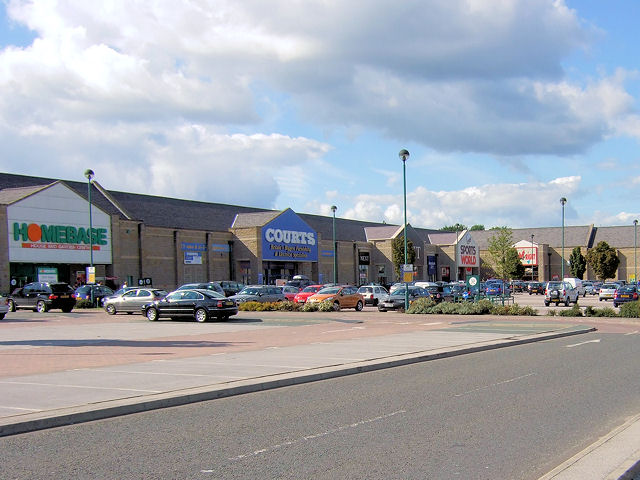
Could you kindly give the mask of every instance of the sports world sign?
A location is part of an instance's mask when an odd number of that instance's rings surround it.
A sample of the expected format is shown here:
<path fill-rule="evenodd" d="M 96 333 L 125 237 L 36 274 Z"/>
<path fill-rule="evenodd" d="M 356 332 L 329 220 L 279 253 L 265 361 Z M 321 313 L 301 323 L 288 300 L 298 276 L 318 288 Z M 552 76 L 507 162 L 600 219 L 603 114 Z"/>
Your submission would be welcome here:
<path fill-rule="evenodd" d="M 262 227 L 262 259 L 280 261 L 299 261 L 318 262 L 318 248 L 317 233 L 290 209 L 287 209 L 266 225 Z"/>
<path fill-rule="evenodd" d="M 467 231 L 458 244 L 457 251 L 458 265 L 466 267 L 479 267 L 479 253 L 478 248 L 470 233 Z"/>

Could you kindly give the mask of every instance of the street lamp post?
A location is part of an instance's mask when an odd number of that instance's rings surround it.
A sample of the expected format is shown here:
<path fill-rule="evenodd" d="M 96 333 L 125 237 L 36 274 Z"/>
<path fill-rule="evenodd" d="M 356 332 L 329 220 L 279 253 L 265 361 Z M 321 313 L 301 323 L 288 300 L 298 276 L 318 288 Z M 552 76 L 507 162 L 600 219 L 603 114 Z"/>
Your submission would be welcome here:
<path fill-rule="evenodd" d="M 404 209 L 404 264 L 407 264 L 407 217 L 406 194 L 406 160 L 409 158 L 410 154 L 406 149 L 402 149 L 399 153 L 399 158 L 401 159 L 403 166 L 403 187 Z M 409 305 L 409 297 L 408 284 L 409 283 L 405 282 L 405 313 L 408 309 Z M 403 277 L 406 275 L 403 270 Z M 403 278 L 403 282 L 406 279 Z"/>
<path fill-rule="evenodd" d="M 337 262 L 336 241 L 336 230 L 335 217 L 335 213 L 337 209 L 337 206 L 333 205 L 331 208 L 333 216 L 333 283 L 337 285 Z"/>
<path fill-rule="evenodd" d="M 532 273 L 531 272 L 532 279 L 532 283 L 534 280 L 534 242 L 534 234 L 531 234 L 531 267 Z"/>
<path fill-rule="evenodd" d="M 638 220 L 636 219 L 633 221 L 634 225 L 634 285 L 636 286 L 638 285 L 637 270 L 637 228 Z"/>
<path fill-rule="evenodd" d="M 89 238 L 90 262 L 90 270 L 86 274 L 86 279 L 88 284 L 89 277 L 89 273 L 93 270 L 93 255 L 92 214 L 91 188 L 92 180 L 95 174 L 92 169 L 88 169 L 84 172 L 84 176 L 88 179 L 88 192 L 89 214 L 89 229 L 88 234 Z M 90 295 L 91 303 L 93 306 L 93 288 L 90 284 Z"/>
<path fill-rule="evenodd" d="M 564 262 L 565 264 L 564 255 L 564 207 L 567 201 L 566 197 L 561 197 L 560 202 L 562 206 L 562 257 L 561 262 L 562 260 L 561 267 L 561 281 L 565 280 L 564 279 Z"/>

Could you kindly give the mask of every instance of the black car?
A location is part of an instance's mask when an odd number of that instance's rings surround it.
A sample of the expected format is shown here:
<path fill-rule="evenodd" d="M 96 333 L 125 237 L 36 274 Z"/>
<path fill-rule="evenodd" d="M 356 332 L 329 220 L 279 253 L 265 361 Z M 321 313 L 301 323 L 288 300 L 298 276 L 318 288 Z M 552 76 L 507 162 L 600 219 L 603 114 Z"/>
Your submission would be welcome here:
<path fill-rule="evenodd" d="M 378 310 L 381 312 L 385 312 L 391 310 L 400 310 L 405 308 L 405 287 L 400 287 L 395 289 L 392 293 L 387 296 L 378 303 Z M 419 298 L 431 298 L 430 294 L 425 288 L 414 286 L 409 286 L 409 304 L 418 299 Z"/>
<path fill-rule="evenodd" d="M 77 300 L 86 300 L 93 301 L 94 304 L 97 305 L 101 304 L 103 299 L 106 297 L 114 295 L 114 291 L 110 288 L 106 286 L 100 285 L 83 285 L 75 289 L 74 296 Z"/>
<path fill-rule="evenodd" d="M 227 297 L 234 295 L 238 293 L 243 289 L 245 285 L 243 283 L 234 281 L 227 281 L 223 280 L 223 281 L 218 282 L 221 286 L 224 292 Z"/>
<path fill-rule="evenodd" d="M 546 293 L 545 292 L 545 285 L 544 283 L 536 282 L 529 282 L 527 287 L 529 295 L 531 295 L 535 293 L 537 295 Z"/>
<path fill-rule="evenodd" d="M 142 306 L 142 313 L 146 316 L 148 320 L 153 321 L 163 317 L 176 318 L 193 318 L 198 322 L 206 322 L 211 318 L 215 318 L 219 320 L 228 320 L 229 317 L 238 313 L 238 309 L 235 301 L 226 297 L 222 294 L 210 290 L 198 289 L 181 289 L 172 292 L 162 299 L 146 304 Z"/>
<path fill-rule="evenodd" d="M 437 303 L 444 301 L 453 301 L 454 297 L 450 286 L 438 284 L 439 285 L 429 286 L 424 288 L 430 293 L 432 299 Z"/>
<path fill-rule="evenodd" d="M 32 282 L 14 290 L 8 299 L 9 310 L 13 312 L 17 309 L 30 309 L 38 312 L 43 313 L 51 309 L 60 309 L 66 313 L 71 312 L 75 304 L 76 300 L 73 296 L 74 292 L 70 284 L 64 283 Z"/>
<path fill-rule="evenodd" d="M 191 289 L 207 290 L 219 293 L 219 294 L 226 295 L 223 288 L 219 282 L 202 282 L 198 283 L 191 283 L 180 286 L 177 290 L 193 290 Z"/>

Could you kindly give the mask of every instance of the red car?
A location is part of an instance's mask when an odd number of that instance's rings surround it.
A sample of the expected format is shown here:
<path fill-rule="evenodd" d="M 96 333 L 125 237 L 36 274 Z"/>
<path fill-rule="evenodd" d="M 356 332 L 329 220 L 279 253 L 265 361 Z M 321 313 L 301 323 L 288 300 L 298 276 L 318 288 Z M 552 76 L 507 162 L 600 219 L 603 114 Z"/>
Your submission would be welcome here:
<path fill-rule="evenodd" d="M 306 303 L 307 299 L 312 295 L 318 292 L 325 285 L 311 285 L 304 288 L 303 290 L 296 294 L 293 301 L 297 303 Z"/>

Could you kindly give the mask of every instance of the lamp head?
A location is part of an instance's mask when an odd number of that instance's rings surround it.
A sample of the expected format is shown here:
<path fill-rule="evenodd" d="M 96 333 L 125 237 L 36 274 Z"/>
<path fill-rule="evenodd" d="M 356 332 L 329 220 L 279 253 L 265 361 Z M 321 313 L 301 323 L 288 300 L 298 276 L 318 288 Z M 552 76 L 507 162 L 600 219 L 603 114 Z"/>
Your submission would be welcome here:
<path fill-rule="evenodd" d="M 86 169 L 88 170 L 85 170 L 84 175 L 90 182 L 91 180 L 95 175 L 94 171 L 90 169 Z"/>
<path fill-rule="evenodd" d="M 560 202 L 563 206 L 567 203 L 567 199 L 565 197 L 561 197 Z"/>
<path fill-rule="evenodd" d="M 337 206 L 333 205 L 331 207 L 332 213 L 333 211 L 334 215 L 337 209 Z"/>
<path fill-rule="evenodd" d="M 405 149 L 402 149 L 399 153 L 399 158 L 404 162 L 410 157 L 410 153 Z"/>
<path fill-rule="evenodd" d="M 638 221 L 636 218 L 633 222 L 636 227 L 638 223 Z"/>

